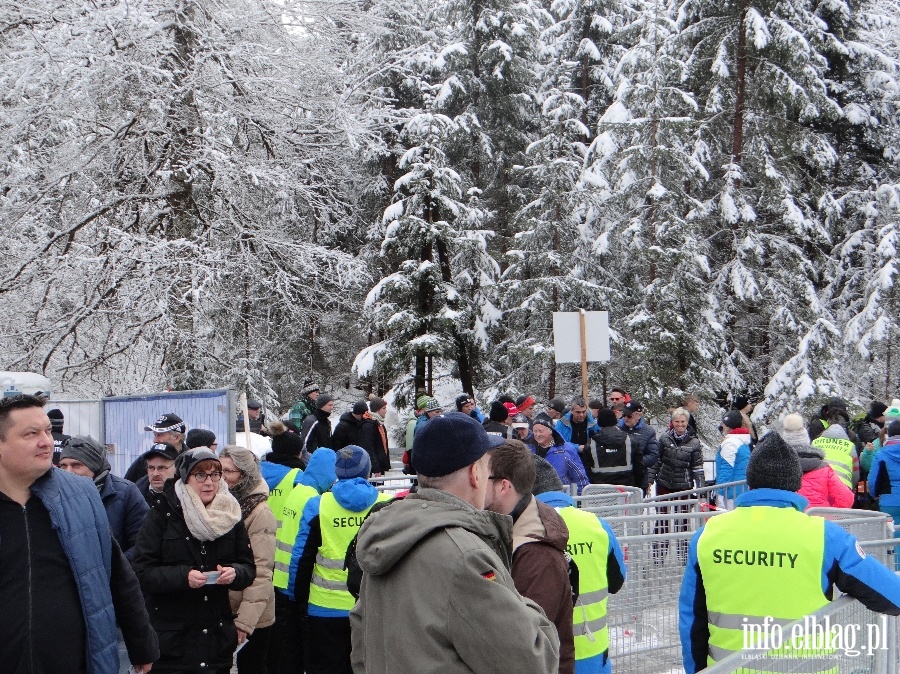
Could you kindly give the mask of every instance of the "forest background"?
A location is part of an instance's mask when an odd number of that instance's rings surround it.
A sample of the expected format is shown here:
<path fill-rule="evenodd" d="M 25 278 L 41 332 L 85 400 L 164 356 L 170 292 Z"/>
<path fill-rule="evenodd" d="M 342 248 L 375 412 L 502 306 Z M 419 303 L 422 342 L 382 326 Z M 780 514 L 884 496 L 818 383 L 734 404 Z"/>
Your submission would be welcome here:
<path fill-rule="evenodd" d="M 0 369 L 43 372 L 62 393 L 84 396 L 226 386 L 249 390 L 274 410 L 293 404 L 305 380 L 381 393 L 392 387 L 398 404 L 447 375 L 483 400 L 499 392 L 547 397 L 579 391 L 579 367 L 553 363 L 552 311 L 608 310 L 612 332 L 612 361 L 591 366 L 592 394 L 619 385 L 659 413 L 687 391 L 724 403 L 740 393 L 758 401 L 757 418 L 769 418 L 838 394 L 860 405 L 897 396 L 900 365 L 896 256 L 900 243 L 900 4 L 895 0 L 372 0 L 321 2 L 253 0 L 0 0 Z"/>

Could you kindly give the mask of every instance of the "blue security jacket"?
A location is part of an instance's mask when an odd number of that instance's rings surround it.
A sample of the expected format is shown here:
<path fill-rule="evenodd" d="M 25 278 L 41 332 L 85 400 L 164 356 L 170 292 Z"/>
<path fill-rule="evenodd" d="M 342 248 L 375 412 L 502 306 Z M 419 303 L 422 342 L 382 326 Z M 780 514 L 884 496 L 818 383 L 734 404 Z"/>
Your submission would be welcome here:
<path fill-rule="evenodd" d="M 312 564 L 298 574 L 305 549 L 307 560 L 311 562 L 315 557 L 315 550 L 306 550 L 308 541 L 314 529 L 313 539 L 321 540 L 321 532 L 318 519 L 319 515 L 321 496 L 315 496 L 308 501 L 301 516 L 300 530 L 292 550 L 289 572 L 288 597 L 299 600 L 308 596 Z M 340 506 L 354 512 L 361 512 L 371 507 L 378 497 L 378 490 L 364 478 L 353 478 L 336 482 L 331 491 Z M 308 604 L 308 614 L 312 616 L 325 617 L 347 617 L 349 612 Z M 303 591 L 295 594 L 295 590 L 299 575 L 304 584 Z"/>
<path fill-rule="evenodd" d="M 79 592 L 86 630 L 89 674 L 117 674 L 119 670 L 116 619 L 110 587 L 112 568 L 112 540 L 107 516 L 96 487 L 92 480 L 53 468 L 32 485 L 31 490 L 47 510 L 71 566 Z"/>
<path fill-rule="evenodd" d="M 609 560 L 608 567 L 608 579 L 621 577 L 623 584 L 626 577 L 626 566 L 623 551 L 612 529 L 603 519 L 598 516 L 599 521 L 609 538 L 609 546 L 607 554 Z M 575 507 L 576 503 L 574 499 L 566 493 L 555 491 L 548 491 L 535 496 L 538 500 L 554 508 Z M 609 589 L 613 593 L 617 592 L 619 588 Z M 614 571 L 613 566 L 619 567 Z"/>
<path fill-rule="evenodd" d="M 900 507 L 900 438 L 892 438 L 886 442 L 882 448 L 873 457 L 868 479 L 868 486 L 871 494 L 879 499 L 879 506 Z"/>
<path fill-rule="evenodd" d="M 861 554 L 855 538 L 835 523 L 826 520 L 823 564 L 821 572 L 822 592 L 831 600 L 834 586 L 857 599 L 871 610 L 900 616 L 900 578 L 875 559 Z M 698 561 L 697 544 L 705 529 L 701 529 L 692 538 L 679 601 L 679 625 L 684 669 L 687 674 L 692 674 L 705 668 L 708 649 L 708 616 L 706 610 L 706 593 Z M 802 512 L 808 507 L 808 500 L 794 492 L 765 488 L 754 489 L 737 497 L 736 504 L 737 508 L 765 506 L 796 509 Z M 777 588 L 765 588 L 765 591 L 777 591 Z"/>
<path fill-rule="evenodd" d="M 607 535 L 609 543 L 606 553 L 607 562 L 606 567 L 607 589 L 612 594 L 616 594 L 622 587 L 626 579 L 626 566 L 622 549 L 612 530 L 606 522 L 598 516 L 598 520 Z M 612 670 L 612 665 L 607 652 L 596 656 L 575 661 L 575 674 L 610 674 Z M 561 492 L 552 491 L 539 494 L 535 497 L 546 504 L 558 509 L 577 507 L 573 498 L 567 494 Z"/>
<path fill-rule="evenodd" d="M 288 466 L 264 460 L 260 462 L 260 468 L 261 474 L 266 483 L 269 490 L 273 490 L 285 476 L 292 469 Z M 294 485 L 298 484 L 305 471 L 299 470 L 294 479 Z"/>

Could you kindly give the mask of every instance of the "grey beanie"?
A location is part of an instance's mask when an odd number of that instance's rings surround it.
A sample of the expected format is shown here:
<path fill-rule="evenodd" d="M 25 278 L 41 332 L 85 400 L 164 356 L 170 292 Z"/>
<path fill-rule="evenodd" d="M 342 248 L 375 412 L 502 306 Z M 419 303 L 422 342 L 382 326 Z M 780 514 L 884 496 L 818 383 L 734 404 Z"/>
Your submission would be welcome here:
<path fill-rule="evenodd" d="M 221 463 L 216 455 L 212 451 L 207 448 L 198 448 L 184 451 L 176 461 L 176 472 L 179 479 L 186 484 L 189 476 L 194 467 L 202 461 L 210 459 L 215 461 Z"/>
<path fill-rule="evenodd" d="M 770 432 L 757 443 L 751 455 L 746 471 L 747 483 L 750 489 L 767 488 L 779 489 L 794 492 L 798 491 L 802 484 L 802 471 L 798 455 L 782 438 L 778 433 Z"/>
<path fill-rule="evenodd" d="M 563 485 L 558 474 L 551 464 L 545 459 L 533 453 L 533 458 L 535 466 L 536 472 L 535 482 L 531 494 L 536 495 L 550 491 L 563 491 Z"/>
<path fill-rule="evenodd" d="M 62 447 L 60 459 L 70 458 L 80 462 L 92 471 L 95 477 L 104 472 L 110 470 L 110 466 L 105 449 L 97 440 L 87 436 L 76 436 L 68 439 Z"/>

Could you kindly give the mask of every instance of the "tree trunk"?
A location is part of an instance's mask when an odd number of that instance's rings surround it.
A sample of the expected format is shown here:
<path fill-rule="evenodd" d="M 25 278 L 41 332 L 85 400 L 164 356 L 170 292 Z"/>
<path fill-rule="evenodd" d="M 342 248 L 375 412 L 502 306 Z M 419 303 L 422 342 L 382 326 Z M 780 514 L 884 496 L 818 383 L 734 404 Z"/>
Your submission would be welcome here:
<path fill-rule="evenodd" d="M 746 63 L 747 59 L 745 22 L 747 13 L 746 0 L 742 0 L 740 16 L 736 58 L 736 69 L 737 73 L 733 140 L 732 161 L 734 165 L 740 166 L 742 162 L 744 113 L 746 86 Z M 735 187 L 740 187 L 740 180 L 735 181 Z"/>
<path fill-rule="evenodd" d="M 456 359 L 459 378 L 464 391 L 474 396 L 473 375 L 469 358 L 467 346 L 462 335 L 456 333 L 454 337 L 457 352 Z M 446 244 L 443 240 L 437 240 L 436 245 L 438 258 L 442 279 L 446 283 L 452 282 L 452 276 Z"/>

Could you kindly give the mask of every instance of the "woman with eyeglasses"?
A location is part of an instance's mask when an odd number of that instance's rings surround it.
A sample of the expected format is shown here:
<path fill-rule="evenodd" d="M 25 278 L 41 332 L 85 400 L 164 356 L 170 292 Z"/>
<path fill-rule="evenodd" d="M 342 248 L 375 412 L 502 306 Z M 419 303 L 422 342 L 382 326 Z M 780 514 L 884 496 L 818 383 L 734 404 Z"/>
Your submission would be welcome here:
<path fill-rule="evenodd" d="M 229 672 L 238 639 L 228 595 L 229 590 L 242 590 L 251 585 L 255 576 L 255 562 L 239 504 L 222 479 L 222 463 L 208 448 L 198 448 L 181 454 L 176 463 L 176 479 L 166 481 L 162 497 L 154 504 L 138 538 L 133 566 L 140 581 L 153 626 L 159 638 L 160 658 L 154 665 L 154 672 L 187 674 L 197 672 Z"/>
<path fill-rule="evenodd" d="M 219 457 L 222 464 L 223 479 L 240 505 L 242 518 L 248 533 L 256 565 L 256 576 L 251 586 L 242 591 L 230 591 L 230 597 L 239 643 L 248 642 L 238 653 L 236 661 L 238 674 L 267 674 L 266 664 L 271 627 L 275 621 L 275 593 L 273 581 L 276 541 L 276 520 L 267 502 L 269 490 L 261 475 L 259 458 L 252 452 L 235 444 L 223 447 Z"/>

